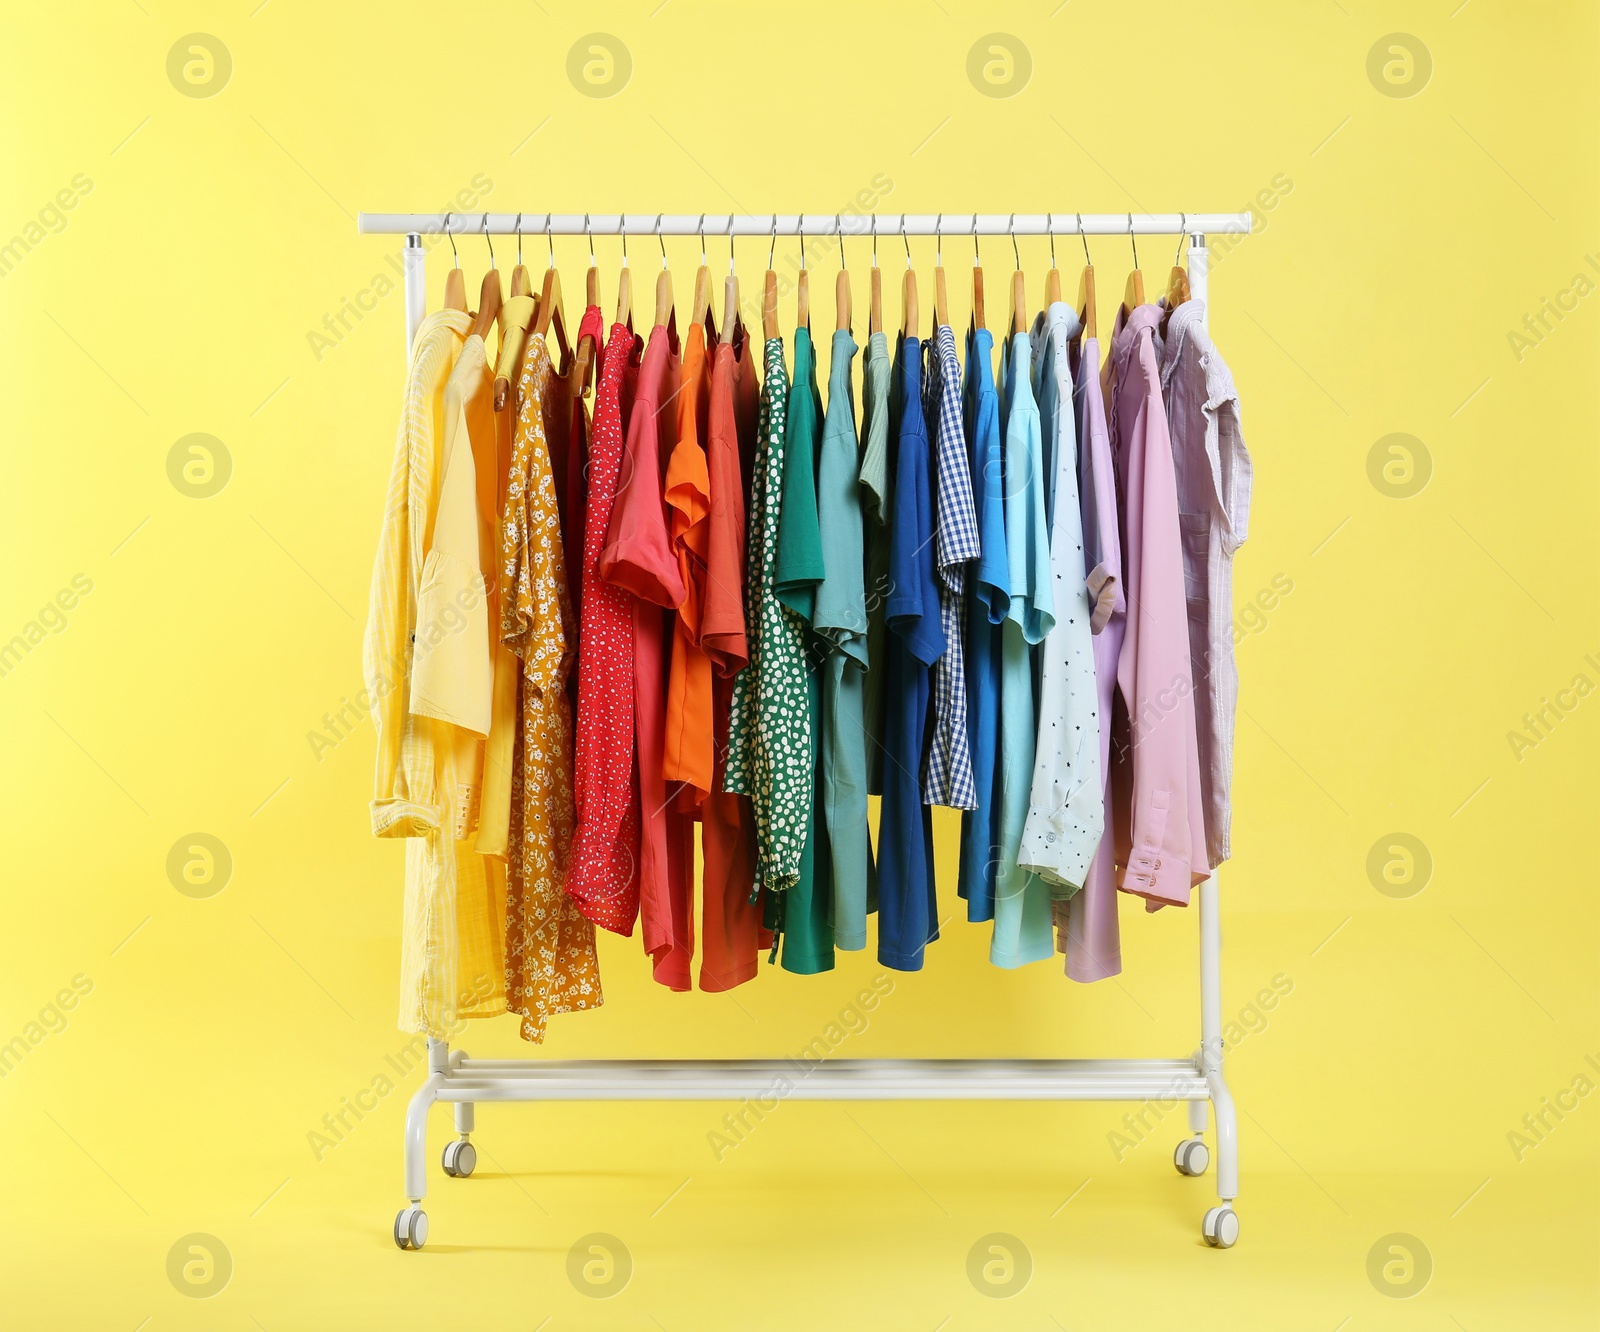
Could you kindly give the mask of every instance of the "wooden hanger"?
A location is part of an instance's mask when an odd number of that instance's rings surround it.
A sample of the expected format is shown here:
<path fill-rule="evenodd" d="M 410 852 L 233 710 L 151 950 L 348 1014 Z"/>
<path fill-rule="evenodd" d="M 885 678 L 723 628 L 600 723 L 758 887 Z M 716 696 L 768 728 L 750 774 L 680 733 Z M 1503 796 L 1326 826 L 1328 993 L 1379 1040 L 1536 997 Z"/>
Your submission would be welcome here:
<path fill-rule="evenodd" d="M 656 233 L 662 252 L 662 268 L 656 283 L 655 296 L 654 326 L 664 326 L 673 312 L 674 304 L 671 277 L 663 239 L 660 228 L 663 215 L 658 214 Z"/>
<path fill-rule="evenodd" d="M 1081 214 L 1077 214 L 1079 231 L 1085 254 L 1085 265 L 1080 280 L 1077 301 L 1077 310 L 1086 338 L 1097 338 L 1096 293 L 1094 271 L 1085 233 L 1083 232 Z"/>
<path fill-rule="evenodd" d="M 973 214 L 973 231 L 974 253 L 972 280 L 972 313 L 973 327 L 977 329 L 986 329 L 984 278 L 979 247 L 977 225 L 977 215 Z"/>
<path fill-rule="evenodd" d="M 547 240 L 550 246 L 549 263 L 540 294 L 533 330 L 542 337 L 546 337 L 553 324 L 562 359 L 565 363 L 570 354 L 559 273 L 555 265 L 551 216 L 547 214 Z"/>
<path fill-rule="evenodd" d="M 547 269 L 538 302 L 534 328 L 542 337 L 547 335 L 553 324 L 558 345 L 564 360 L 569 354 L 569 346 L 565 323 L 560 279 L 558 270 L 552 264 Z"/>
<path fill-rule="evenodd" d="M 1050 305 L 1061 302 L 1061 282 L 1059 269 L 1057 265 L 1054 243 L 1053 214 L 1050 214 L 1048 223 L 1051 257 L 1051 265 L 1046 277 L 1045 305 L 1047 310 Z"/>
<path fill-rule="evenodd" d="M 1024 275 L 1020 263 L 1020 253 L 1013 228 L 1011 235 L 1014 250 L 1015 268 L 1011 284 L 1012 316 L 1012 334 L 1027 332 L 1028 325 Z M 1014 213 L 1011 220 L 1014 229 Z"/>
<path fill-rule="evenodd" d="M 483 232 L 489 250 L 491 266 L 483 281 L 480 291 L 479 308 L 470 330 L 470 334 L 484 337 L 499 315 L 504 297 L 500 275 L 496 266 L 488 228 L 488 214 L 484 213 Z"/>
<path fill-rule="evenodd" d="M 691 326 L 703 324 L 710 314 L 710 283 L 704 236 L 704 213 L 700 219 L 701 261 L 696 274 L 691 307 Z"/>
<path fill-rule="evenodd" d="M 447 212 L 445 216 L 445 233 L 451 244 L 454 257 L 454 265 L 447 273 L 444 296 L 443 308 L 464 312 L 468 310 L 464 274 L 460 267 L 459 256 L 450 227 L 451 214 Z"/>
<path fill-rule="evenodd" d="M 769 264 L 764 278 L 762 319 L 764 339 L 770 340 L 778 337 L 777 294 L 777 278 L 773 267 L 777 229 L 777 219 L 774 213 L 772 225 L 772 242 L 769 251 Z"/>
<path fill-rule="evenodd" d="M 590 387 L 591 369 L 595 362 L 596 344 L 593 335 L 580 336 L 574 355 L 574 369 L 569 378 L 569 386 L 573 399 L 587 396 Z M 599 303 L 598 267 L 593 248 L 592 234 L 589 230 L 588 214 L 585 214 L 585 231 L 589 238 L 590 262 L 586 276 L 586 305 L 598 307 Z"/>
<path fill-rule="evenodd" d="M 1187 270 L 1178 263 L 1182 256 L 1187 227 L 1186 214 L 1182 214 L 1180 237 L 1169 278 L 1166 300 L 1169 313 L 1183 303 L 1192 298 Z"/>
<path fill-rule="evenodd" d="M 740 296 L 738 279 L 736 274 L 733 238 L 733 220 L 730 214 L 728 221 L 728 237 L 730 250 L 728 275 L 724 285 L 724 306 L 720 337 L 721 341 L 730 345 L 738 328 Z"/>
<path fill-rule="evenodd" d="M 631 326 L 632 315 L 631 274 L 629 267 L 626 246 L 625 215 L 619 218 L 619 233 L 622 239 L 622 268 L 619 280 L 617 312 L 614 323 Z"/>
<path fill-rule="evenodd" d="M 1129 217 L 1129 235 L 1133 253 L 1133 268 L 1128 277 L 1125 287 L 1123 303 L 1129 312 L 1146 302 L 1143 274 L 1140 268 L 1137 253 L 1136 239 L 1133 229 L 1133 220 L 1130 212 Z"/>
<path fill-rule="evenodd" d="M 948 308 L 945 272 L 942 262 L 942 213 L 936 222 L 936 263 L 934 273 L 934 329 L 948 324 Z"/>
<path fill-rule="evenodd" d="M 800 264 L 797 282 L 797 328 L 810 328 L 809 298 L 809 272 L 806 265 L 805 242 L 803 228 L 803 215 L 801 215 L 800 225 L 797 229 L 800 243 Z"/>
<path fill-rule="evenodd" d="M 917 283 L 905 228 L 905 219 L 902 213 L 901 220 L 901 232 L 906 251 L 907 267 L 902 286 L 902 337 L 916 337 L 919 321 L 919 308 Z"/>
<path fill-rule="evenodd" d="M 845 262 L 845 255 L 843 243 L 842 214 L 836 214 L 836 233 L 839 239 L 841 267 L 835 283 L 836 309 L 836 330 L 848 332 L 852 330 L 852 305 L 850 284 Z"/>
<path fill-rule="evenodd" d="M 531 296 L 531 280 L 527 269 L 522 261 L 520 224 L 522 215 L 519 211 L 517 217 L 518 261 L 513 271 L 509 303 L 505 306 L 507 317 L 502 326 L 502 336 L 493 388 L 493 404 L 496 412 L 504 411 L 510 398 L 511 377 L 522 354 L 528 325 L 520 323 L 519 302 L 529 302 L 531 313 L 537 313 L 538 301 Z"/>
<path fill-rule="evenodd" d="M 516 221 L 515 230 L 518 247 L 517 265 L 514 267 L 510 290 L 510 297 L 514 298 L 531 293 L 531 279 L 522 257 L 522 234 L 520 230 L 522 215 L 519 211 Z"/>
<path fill-rule="evenodd" d="M 873 251 L 873 260 L 870 272 L 869 319 L 869 334 L 882 333 L 882 294 L 881 271 L 878 265 L 877 238 L 877 221 L 875 213 L 872 219 Z"/>

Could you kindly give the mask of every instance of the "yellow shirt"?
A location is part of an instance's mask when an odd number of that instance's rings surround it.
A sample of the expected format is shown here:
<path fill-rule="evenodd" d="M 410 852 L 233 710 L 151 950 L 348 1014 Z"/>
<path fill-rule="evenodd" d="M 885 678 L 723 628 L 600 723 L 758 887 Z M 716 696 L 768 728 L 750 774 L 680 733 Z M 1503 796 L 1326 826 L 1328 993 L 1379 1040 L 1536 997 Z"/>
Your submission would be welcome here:
<path fill-rule="evenodd" d="M 371 810 L 375 836 L 407 838 L 399 1026 L 445 1039 L 458 1018 L 505 1013 L 504 968 L 505 875 L 503 862 L 476 853 L 474 795 L 481 788 L 483 739 L 490 728 L 492 684 L 487 595 L 481 565 L 470 401 L 488 391 L 488 368 L 480 339 L 466 337 L 471 320 L 462 312 L 442 311 L 425 319 L 416 335 L 375 569 L 364 649 L 364 668 L 377 736 L 376 788 Z"/>

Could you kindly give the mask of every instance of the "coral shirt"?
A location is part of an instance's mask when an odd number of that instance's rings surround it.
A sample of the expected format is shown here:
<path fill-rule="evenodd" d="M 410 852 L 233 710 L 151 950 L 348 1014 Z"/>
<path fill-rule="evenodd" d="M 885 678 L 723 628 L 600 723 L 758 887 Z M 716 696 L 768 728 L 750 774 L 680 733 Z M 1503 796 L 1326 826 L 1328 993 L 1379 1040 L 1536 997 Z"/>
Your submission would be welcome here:
<path fill-rule="evenodd" d="M 730 340 L 715 347 L 709 384 L 706 439 L 710 503 L 708 524 L 706 586 L 702 612 L 700 644 L 712 666 L 713 786 L 702 807 L 702 950 L 700 989 L 723 992 L 756 976 L 759 951 L 770 944 L 770 934 L 761 927 L 761 906 L 752 900 L 756 876 L 755 813 L 748 797 L 724 790 L 734 676 L 745 667 L 748 657 L 744 587 L 746 546 L 745 457 L 754 457 L 756 429 L 755 374 L 747 331 L 737 324 Z"/>
<path fill-rule="evenodd" d="M 668 612 L 682 604 L 686 592 L 668 534 L 662 465 L 676 441 L 679 355 L 675 322 L 654 328 L 639 368 L 631 418 L 628 423 L 619 485 L 599 572 L 611 587 L 631 592 L 634 627 L 634 720 L 641 817 L 639 891 L 645 949 L 653 957 L 656 980 L 676 990 L 688 989 L 694 930 L 689 892 L 692 875 L 692 820 L 670 809 L 663 765 L 666 720 Z"/>

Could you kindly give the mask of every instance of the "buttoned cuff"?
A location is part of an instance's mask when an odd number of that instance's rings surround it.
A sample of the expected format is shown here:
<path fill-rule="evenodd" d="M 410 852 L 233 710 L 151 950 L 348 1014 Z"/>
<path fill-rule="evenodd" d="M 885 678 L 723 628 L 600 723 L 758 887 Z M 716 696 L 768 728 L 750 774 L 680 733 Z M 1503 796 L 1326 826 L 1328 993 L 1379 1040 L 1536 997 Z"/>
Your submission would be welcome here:
<path fill-rule="evenodd" d="M 437 811 L 430 806 L 399 798 L 374 799 L 370 804 L 373 836 L 385 838 L 402 838 L 428 835 L 438 830 L 439 824 Z"/>

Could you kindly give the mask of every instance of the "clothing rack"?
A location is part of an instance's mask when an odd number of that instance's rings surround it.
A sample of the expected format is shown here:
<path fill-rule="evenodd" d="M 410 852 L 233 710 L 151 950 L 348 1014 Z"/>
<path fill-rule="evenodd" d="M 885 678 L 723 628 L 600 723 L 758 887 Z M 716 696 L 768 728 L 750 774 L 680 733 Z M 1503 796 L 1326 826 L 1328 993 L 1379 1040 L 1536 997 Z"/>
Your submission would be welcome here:
<path fill-rule="evenodd" d="M 435 1102 L 453 1102 L 457 1138 L 445 1146 L 442 1165 L 450 1177 L 468 1177 L 475 1167 L 475 1104 L 488 1101 L 746 1100 L 766 1092 L 780 1075 L 793 1083 L 786 1100 L 936 1100 L 1187 1101 L 1191 1137 L 1177 1144 L 1173 1163 L 1187 1177 L 1204 1173 L 1211 1155 L 1204 1139 L 1209 1102 L 1215 1115 L 1218 1205 L 1205 1211 L 1201 1233 L 1212 1247 L 1230 1248 L 1238 1239 L 1238 1160 L 1236 1111 L 1223 1071 L 1218 883 L 1214 872 L 1199 887 L 1201 1042 L 1187 1058 L 1092 1060 L 948 1060 L 846 1059 L 807 1065 L 784 1059 L 722 1060 L 481 1060 L 434 1038 L 428 1041 L 428 1076 L 408 1105 L 403 1172 L 408 1205 L 395 1218 L 393 1237 L 402 1249 L 420 1248 L 427 1238 L 425 1153 L 427 1114 Z M 518 234 L 764 237 L 787 235 L 862 237 L 1012 235 L 1188 235 L 1189 285 L 1193 299 L 1207 300 L 1207 233 L 1248 234 L 1250 214 L 1047 214 L 706 215 L 484 213 L 386 214 L 363 212 L 356 223 L 362 234 L 402 234 L 408 352 L 425 312 L 425 235 Z"/>

